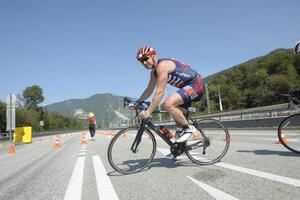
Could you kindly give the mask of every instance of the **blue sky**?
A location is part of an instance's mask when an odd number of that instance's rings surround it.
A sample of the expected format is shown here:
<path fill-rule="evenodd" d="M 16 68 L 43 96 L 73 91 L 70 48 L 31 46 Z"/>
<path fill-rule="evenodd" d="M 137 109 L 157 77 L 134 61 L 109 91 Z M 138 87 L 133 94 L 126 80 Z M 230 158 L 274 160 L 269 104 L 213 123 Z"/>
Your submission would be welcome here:
<path fill-rule="evenodd" d="M 142 93 L 148 82 L 149 72 L 138 63 L 135 58 L 137 48 L 145 44 L 151 45 L 156 48 L 159 57 L 174 57 L 190 65 L 205 77 L 279 48 L 291 48 L 300 38 L 299 14 L 300 0 L 290 0 L 286 1 L 278 0 L 212 0 L 208 1 L 200 0 L 147 0 L 5 0 L 0 0 L 0 100 L 4 100 L 8 93 L 21 94 L 24 89 L 35 84 L 42 88 L 45 99 L 45 105 L 69 99 L 86 98 L 98 93 L 111 93 L 116 95 L 138 97 Z M 167 94 L 171 93 L 175 89 L 167 88 Z"/>

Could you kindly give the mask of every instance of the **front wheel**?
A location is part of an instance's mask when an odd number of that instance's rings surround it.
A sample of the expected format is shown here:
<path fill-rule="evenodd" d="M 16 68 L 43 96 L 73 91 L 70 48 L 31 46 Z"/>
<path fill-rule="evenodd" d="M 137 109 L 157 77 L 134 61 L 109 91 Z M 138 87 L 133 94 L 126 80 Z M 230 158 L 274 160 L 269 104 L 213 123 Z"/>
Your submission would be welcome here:
<path fill-rule="evenodd" d="M 230 136 L 228 131 L 222 123 L 217 120 L 211 119 L 204 119 L 202 120 L 195 120 L 194 125 L 198 130 L 196 135 L 189 141 L 187 141 L 187 149 L 186 154 L 189 158 L 189 159 L 198 164 L 202 165 L 206 165 L 213 164 L 222 159 L 228 150 L 230 142 Z"/>
<path fill-rule="evenodd" d="M 132 152 L 131 148 L 136 138 L 139 129 L 136 125 L 135 127 L 130 127 L 122 130 L 118 132 L 114 138 L 110 142 L 108 149 L 108 160 L 111 166 L 117 171 L 123 174 L 130 174 L 138 172 L 142 170 L 148 166 L 153 158 L 155 154 L 156 150 L 156 141 L 152 133 L 147 129 L 145 129 L 142 135 L 141 141 L 139 144 L 136 152 Z"/>
<path fill-rule="evenodd" d="M 296 115 L 292 115 L 284 119 L 279 126 L 278 131 L 278 137 L 281 143 L 288 149 L 296 153 L 300 153 L 300 114 L 294 114 Z"/>

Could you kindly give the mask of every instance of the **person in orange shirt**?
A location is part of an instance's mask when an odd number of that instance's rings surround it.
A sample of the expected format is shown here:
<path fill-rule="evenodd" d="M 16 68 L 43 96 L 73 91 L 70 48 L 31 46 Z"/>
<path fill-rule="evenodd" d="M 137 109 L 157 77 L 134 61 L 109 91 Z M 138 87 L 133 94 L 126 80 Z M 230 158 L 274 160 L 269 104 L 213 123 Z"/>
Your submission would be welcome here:
<path fill-rule="evenodd" d="M 90 112 L 89 114 L 88 112 L 88 119 L 87 117 L 88 124 L 90 135 L 92 140 L 95 140 L 95 134 L 97 126 L 95 114 L 94 116 L 94 113 Z"/>

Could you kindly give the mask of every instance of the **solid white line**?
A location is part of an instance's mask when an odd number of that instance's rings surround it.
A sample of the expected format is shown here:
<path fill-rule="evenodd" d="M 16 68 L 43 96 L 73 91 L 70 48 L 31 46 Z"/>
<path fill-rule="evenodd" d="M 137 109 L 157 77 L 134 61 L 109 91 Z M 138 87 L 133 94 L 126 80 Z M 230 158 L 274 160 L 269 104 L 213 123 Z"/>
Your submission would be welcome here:
<path fill-rule="evenodd" d="M 78 157 L 74 168 L 72 176 L 68 185 L 67 191 L 66 191 L 65 195 L 64 200 L 80 200 L 81 198 L 82 185 L 84 168 L 85 158 L 86 157 Z"/>
<path fill-rule="evenodd" d="M 95 156 L 92 156 L 95 174 L 97 185 L 99 199 L 105 199 L 114 200 L 118 200 L 118 197 L 110 180 L 108 176 L 107 175 L 106 171 L 100 158 L 98 155 L 93 155 Z"/>
<path fill-rule="evenodd" d="M 191 177 L 187 176 L 187 177 L 200 187 L 203 189 L 212 196 L 216 199 L 219 200 L 238 200 L 238 199 L 222 191 L 210 186 L 195 179 Z"/>
<path fill-rule="evenodd" d="M 263 178 L 283 183 L 294 186 L 299 187 L 300 187 L 300 180 L 286 177 L 270 173 L 260 171 L 242 167 L 237 166 L 221 162 L 214 164 L 214 165 L 225 168 L 240 172 Z M 162 154 L 167 155 L 168 149 L 158 148 L 157 148 Z"/>
<path fill-rule="evenodd" d="M 215 165 L 236 171 L 256 176 L 274 181 L 275 181 L 291 185 L 296 187 L 300 187 L 300 180 L 295 179 L 282 176 L 273 174 L 271 173 L 263 172 L 247 168 L 237 166 L 225 163 L 216 163 Z"/>

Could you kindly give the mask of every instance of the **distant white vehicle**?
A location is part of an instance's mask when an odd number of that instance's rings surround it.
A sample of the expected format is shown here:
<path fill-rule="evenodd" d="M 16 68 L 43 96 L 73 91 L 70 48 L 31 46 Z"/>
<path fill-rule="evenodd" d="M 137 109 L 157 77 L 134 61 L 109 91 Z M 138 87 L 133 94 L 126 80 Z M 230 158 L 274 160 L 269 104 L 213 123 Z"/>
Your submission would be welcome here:
<path fill-rule="evenodd" d="M 300 54 L 300 41 L 295 45 L 294 50 L 295 55 L 296 54 Z"/>

